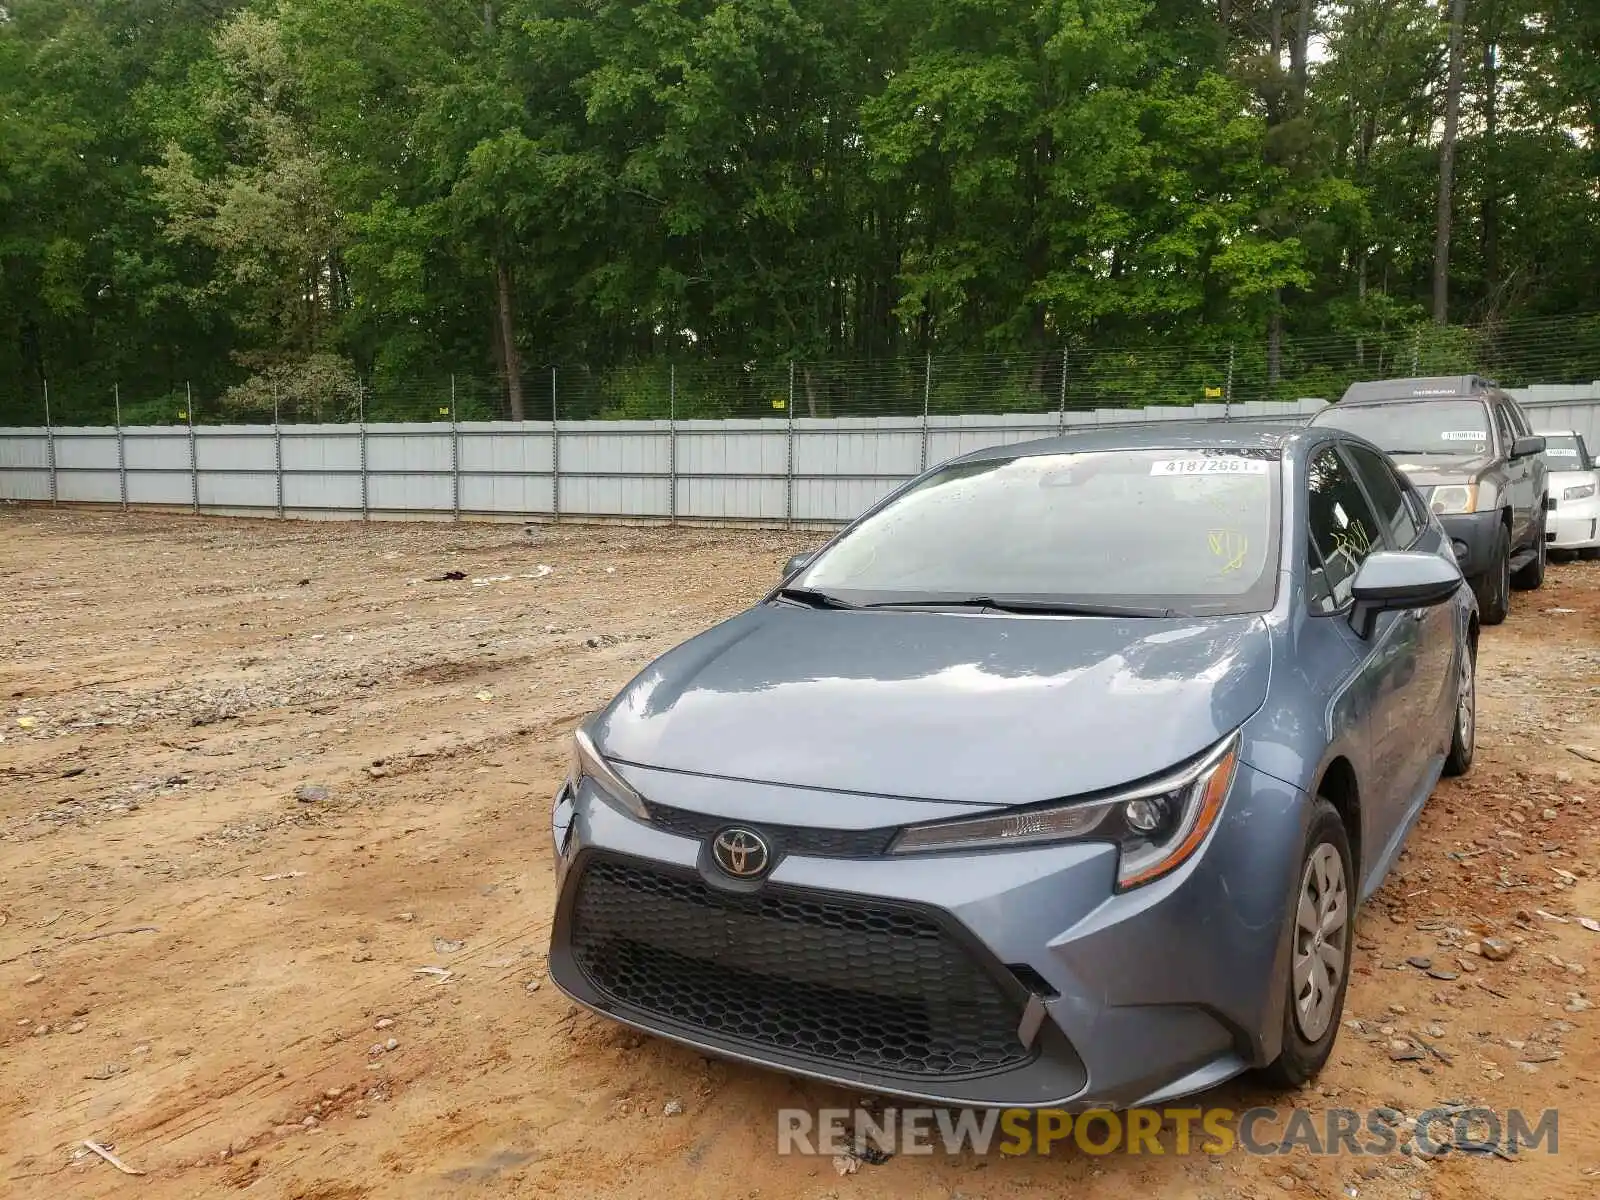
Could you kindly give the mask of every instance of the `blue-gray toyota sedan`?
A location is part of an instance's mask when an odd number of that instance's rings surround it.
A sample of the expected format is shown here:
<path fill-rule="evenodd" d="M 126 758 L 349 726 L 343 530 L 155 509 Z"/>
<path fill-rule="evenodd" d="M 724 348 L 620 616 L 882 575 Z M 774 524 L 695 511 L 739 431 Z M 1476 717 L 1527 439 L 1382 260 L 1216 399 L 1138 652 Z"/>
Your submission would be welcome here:
<path fill-rule="evenodd" d="M 572 769 L 553 806 L 559 898 L 550 951 L 551 977 L 570 998 L 608 1017 L 711 1053 L 872 1091 L 966 1106 L 1121 1108 L 1175 1099 L 1254 1067 L 1282 1086 L 1300 1085 L 1325 1063 L 1339 1027 L 1359 903 L 1382 883 L 1441 773 L 1465 771 L 1473 755 L 1477 609 L 1436 518 L 1381 451 L 1338 429 L 1204 424 L 1111 429 L 972 453 L 912 480 L 790 570 L 771 596 L 655 660 L 576 733 Z"/>

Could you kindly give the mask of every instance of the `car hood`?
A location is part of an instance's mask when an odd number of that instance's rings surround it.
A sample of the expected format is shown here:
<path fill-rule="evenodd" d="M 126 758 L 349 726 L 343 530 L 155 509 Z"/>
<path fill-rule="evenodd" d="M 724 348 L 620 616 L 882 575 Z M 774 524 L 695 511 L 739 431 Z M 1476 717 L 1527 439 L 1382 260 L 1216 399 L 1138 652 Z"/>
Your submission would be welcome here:
<path fill-rule="evenodd" d="M 1398 469 L 1407 475 L 1414 486 L 1424 488 L 1443 485 L 1468 484 L 1474 482 L 1495 464 L 1495 457 L 1488 455 L 1449 456 L 1421 455 L 1411 456 L 1402 453 L 1390 455 Z"/>
<path fill-rule="evenodd" d="M 1577 470 L 1550 470 L 1548 477 L 1549 494 L 1557 497 L 1563 488 L 1595 483 L 1597 478 L 1597 472 Z"/>
<path fill-rule="evenodd" d="M 763 605 L 722 624 L 667 653 L 641 672 L 594 721 L 590 729 L 602 754 L 627 764 L 810 788 L 968 803 L 1017 804 L 1088 793 L 1156 774 L 1206 749 L 1253 714 L 1265 699 L 1270 671 L 1270 635 L 1260 617 L 1177 618 L 1030 617 L 919 612 L 859 612 Z"/>

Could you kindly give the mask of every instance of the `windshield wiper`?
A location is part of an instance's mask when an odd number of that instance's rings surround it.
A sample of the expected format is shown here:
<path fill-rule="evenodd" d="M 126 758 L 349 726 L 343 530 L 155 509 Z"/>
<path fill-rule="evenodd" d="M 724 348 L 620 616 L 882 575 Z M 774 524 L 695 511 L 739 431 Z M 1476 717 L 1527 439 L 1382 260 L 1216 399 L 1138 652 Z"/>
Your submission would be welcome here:
<path fill-rule="evenodd" d="M 1089 602 L 1038 600 L 1022 598 L 998 598 L 990 596 L 944 597 L 930 595 L 917 599 L 907 599 L 869 603 L 859 607 L 871 609 L 894 608 L 976 608 L 1005 613 L 1023 613 L 1115 617 L 1162 618 L 1174 615 L 1170 609 Z"/>
<path fill-rule="evenodd" d="M 819 609 L 854 609 L 859 607 L 820 590 L 807 587 L 792 586 L 780 588 L 777 593 L 779 597 Z"/>

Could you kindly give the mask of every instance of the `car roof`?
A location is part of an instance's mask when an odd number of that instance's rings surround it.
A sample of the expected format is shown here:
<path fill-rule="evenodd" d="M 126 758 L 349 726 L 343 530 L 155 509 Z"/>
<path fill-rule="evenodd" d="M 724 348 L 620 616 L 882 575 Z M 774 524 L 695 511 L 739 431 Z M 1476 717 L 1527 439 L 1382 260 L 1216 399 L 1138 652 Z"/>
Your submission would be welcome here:
<path fill-rule="evenodd" d="M 1455 398 L 1460 399 L 1482 399 L 1487 393 L 1498 391 L 1498 385 L 1493 381 L 1477 375 L 1414 377 L 1356 382 L 1348 387 L 1339 403 L 1347 405 Z"/>
<path fill-rule="evenodd" d="M 1291 457 L 1299 446 L 1347 436 L 1341 431 L 1278 422 L 1172 421 L 1087 428 L 1052 437 L 1017 443 L 994 445 L 963 455 L 956 461 L 967 462 L 1050 454 L 1157 449 L 1186 450 L 1220 449 L 1269 450 Z"/>

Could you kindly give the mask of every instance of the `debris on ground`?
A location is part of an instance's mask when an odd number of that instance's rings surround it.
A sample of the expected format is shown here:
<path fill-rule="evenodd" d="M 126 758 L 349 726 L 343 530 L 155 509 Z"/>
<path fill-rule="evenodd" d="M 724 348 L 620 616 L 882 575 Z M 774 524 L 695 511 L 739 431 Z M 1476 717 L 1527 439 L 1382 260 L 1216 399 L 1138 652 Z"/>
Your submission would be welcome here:
<path fill-rule="evenodd" d="M 432 945 L 436 952 L 442 954 L 452 954 L 460 952 L 465 946 L 465 942 L 461 940 L 455 940 L 437 936 L 433 940 Z"/>
<path fill-rule="evenodd" d="M 132 1176 L 145 1176 L 145 1171 L 131 1168 L 106 1146 L 91 1140 L 85 1140 L 82 1145 L 124 1174 Z"/>
<path fill-rule="evenodd" d="M 317 803 L 327 801 L 331 795 L 331 790 L 328 786 L 320 784 L 303 784 L 295 789 L 294 798 L 301 803 Z"/>

